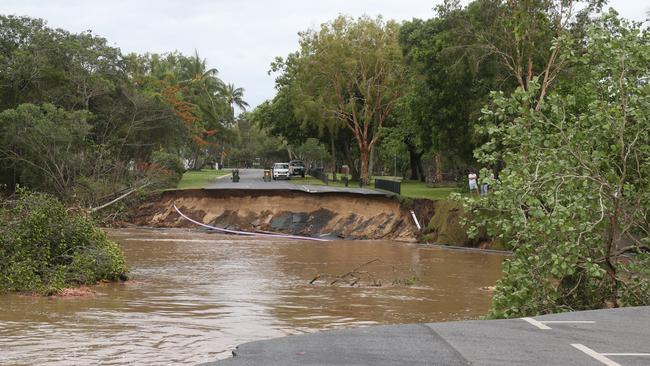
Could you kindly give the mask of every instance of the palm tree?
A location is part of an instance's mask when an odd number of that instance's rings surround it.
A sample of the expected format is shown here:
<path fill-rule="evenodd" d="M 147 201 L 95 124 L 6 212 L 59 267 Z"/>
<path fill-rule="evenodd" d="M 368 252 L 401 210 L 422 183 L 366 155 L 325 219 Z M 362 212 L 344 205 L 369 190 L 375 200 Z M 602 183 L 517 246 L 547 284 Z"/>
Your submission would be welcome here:
<path fill-rule="evenodd" d="M 217 78 L 218 70 L 214 68 L 207 69 L 207 61 L 199 56 L 198 51 L 195 50 L 194 56 L 188 57 L 186 62 L 184 66 L 185 70 L 184 74 L 187 78 L 183 82 L 189 83 L 199 81 L 207 81 L 216 82 Z"/>
<path fill-rule="evenodd" d="M 218 70 L 214 68 L 207 69 L 207 64 L 206 59 L 200 57 L 196 49 L 194 56 L 187 58 L 183 66 L 183 72 L 182 72 L 184 79 L 180 83 L 192 87 L 199 99 L 207 99 L 212 108 L 216 108 L 216 95 L 220 90 L 223 83 L 218 77 Z"/>
<path fill-rule="evenodd" d="M 240 87 L 236 87 L 231 83 L 223 84 L 221 88 L 221 93 L 224 98 L 231 109 L 231 117 L 234 122 L 234 107 L 237 106 L 240 110 L 245 111 L 249 104 L 243 100 L 244 89 Z"/>

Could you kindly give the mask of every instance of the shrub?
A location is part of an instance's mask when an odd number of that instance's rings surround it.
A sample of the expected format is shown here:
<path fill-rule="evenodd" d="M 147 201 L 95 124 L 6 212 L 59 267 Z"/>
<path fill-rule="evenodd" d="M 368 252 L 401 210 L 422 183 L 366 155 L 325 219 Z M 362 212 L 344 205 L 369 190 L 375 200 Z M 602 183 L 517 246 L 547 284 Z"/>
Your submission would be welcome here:
<path fill-rule="evenodd" d="M 163 172 L 166 177 L 160 179 L 162 186 L 175 187 L 181 179 L 183 174 L 185 171 L 183 163 L 180 157 L 177 155 L 160 151 L 156 151 L 152 153 L 151 161 L 154 165 L 162 169 Z"/>
<path fill-rule="evenodd" d="M 67 212 L 62 203 L 50 195 L 20 190 L 18 201 L 0 210 L 0 291 L 36 292 L 46 294 L 55 294 L 67 287 L 93 284 L 101 280 L 125 280 L 128 272 L 123 253 L 116 243 L 108 239 L 105 233 L 94 226 L 92 221 L 80 215 Z"/>

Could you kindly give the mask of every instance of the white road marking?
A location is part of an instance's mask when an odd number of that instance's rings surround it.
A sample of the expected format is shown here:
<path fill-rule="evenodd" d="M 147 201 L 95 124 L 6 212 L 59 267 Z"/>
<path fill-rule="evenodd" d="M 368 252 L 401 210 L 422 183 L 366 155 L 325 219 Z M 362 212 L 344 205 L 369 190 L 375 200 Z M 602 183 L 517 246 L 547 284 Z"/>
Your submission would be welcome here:
<path fill-rule="evenodd" d="M 544 330 L 548 330 L 553 329 L 536 320 L 532 318 L 528 317 L 523 317 L 525 318 L 520 318 L 523 320 L 540 329 Z"/>
<path fill-rule="evenodd" d="M 554 323 L 559 324 L 564 323 L 568 323 L 587 324 L 593 324 L 596 322 L 594 321 L 542 321 L 542 323 L 546 324 L 550 324 Z"/>
<path fill-rule="evenodd" d="M 604 354 L 601 354 L 581 344 L 571 344 L 571 346 L 583 352 L 593 358 L 608 366 L 621 366 L 620 364 L 607 358 Z"/>
<path fill-rule="evenodd" d="M 563 320 L 559 320 L 539 321 L 529 317 L 525 317 L 521 319 L 540 329 L 544 330 L 548 330 L 553 329 L 545 324 L 572 324 L 570 323 L 579 324 L 594 324 L 596 321 L 581 321 Z"/>

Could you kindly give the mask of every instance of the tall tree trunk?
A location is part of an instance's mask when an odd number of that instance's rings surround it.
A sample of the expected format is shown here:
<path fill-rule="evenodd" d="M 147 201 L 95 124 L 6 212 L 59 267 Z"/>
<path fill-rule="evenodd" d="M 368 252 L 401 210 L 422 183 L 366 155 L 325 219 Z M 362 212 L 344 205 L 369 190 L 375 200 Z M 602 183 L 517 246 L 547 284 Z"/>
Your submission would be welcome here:
<path fill-rule="evenodd" d="M 222 144 L 222 150 L 220 158 L 220 164 L 219 168 L 222 169 L 223 169 L 224 163 L 225 148 L 225 144 Z"/>
<path fill-rule="evenodd" d="M 421 158 L 425 151 L 418 152 L 416 147 L 408 137 L 404 142 L 407 148 L 409 155 L 409 161 L 411 169 L 410 180 L 424 180 L 425 176 L 422 166 Z"/>
<path fill-rule="evenodd" d="M 417 162 L 417 154 L 414 150 L 410 149 L 408 149 L 409 155 L 409 160 L 411 169 L 410 180 L 419 180 L 419 172 Z"/>
<path fill-rule="evenodd" d="M 332 163 L 332 181 L 337 181 L 337 172 L 336 155 L 335 150 L 334 133 L 330 131 L 330 139 Z"/>
<path fill-rule="evenodd" d="M 360 148 L 360 177 L 362 185 L 368 185 L 370 180 L 369 177 L 369 161 L 371 149 L 365 144 L 361 144 Z"/>
<path fill-rule="evenodd" d="M 351 180 L 358 181 L 360 180 L 359 168 L 355 159 L 351 151 L 351 146 L 348 144 L 344 144 L 342 150 L 344 158 L 344 161 L 346 161 L 350 170 Z"/>
<path fill-rule="evenodd" d="M 616 197 L 613 201 L 613 210 L 609 217 L 609 227 L 607 231 L 607 234 L 605 250 L 605 269 L 611 280 L 612 289 L 610 298 L 606 300 L 608 307 L 613 307 L 615 308 L 620 306 L 618 296 L 617 296 L 619 284 L 619 280 L 617 276 L 617 265 L 616 263 L 617 259 L 614 253 L 616 246 L 616 233 L 619 229 L 618 219 L 620 207 L 620 198 Z"/>
<path fill-rule="evenodd" d="M 421 182 L 425 182 L 426 180 L 426 175 L 423 167 L 422 160 L 422 156 L 424 153 L 424 151 L 422 151 L 418 154 L 417 165 L 419 173 L 419 178 Z"/>
<path fill-rule="evenodd" d="M 375 158 L 375 151 L 374 147 L 370 149 L 369 160 L 369 173 L 368 171 L 369 180 L 370 182 L 370 180 L 374 174 Z"/>
<path fill-rule="evenodd" d="M 198 170 L 202 167 L 199 166 L 200 154 L 200 147 L 197 146 L 194 150 L 193 153 L 192 159 L 191 170 Z"/>
<path fill-rule="evenodd" d="M 441 183 L 443 180 L 442 160 L 441 151 L 438 149 L 436 149 L 435 154 L 435 164 L 436 168 L 435 169 L 435 178 L 437 183 Z"/>

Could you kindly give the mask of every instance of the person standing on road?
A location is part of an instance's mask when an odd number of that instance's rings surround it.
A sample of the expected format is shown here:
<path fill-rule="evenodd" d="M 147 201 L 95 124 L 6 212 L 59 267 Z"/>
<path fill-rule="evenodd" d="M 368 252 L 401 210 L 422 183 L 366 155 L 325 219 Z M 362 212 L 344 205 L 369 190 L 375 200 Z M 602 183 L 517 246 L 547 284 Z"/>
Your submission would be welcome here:
<path fill-rule="evenodd" d="M 480 194 L 477 182 L 477 174 L 472 172 L 470 172 L 468 176 L 470 192 L 475 191 L 476 191 L 477 195 L 481 195 Z"/>

